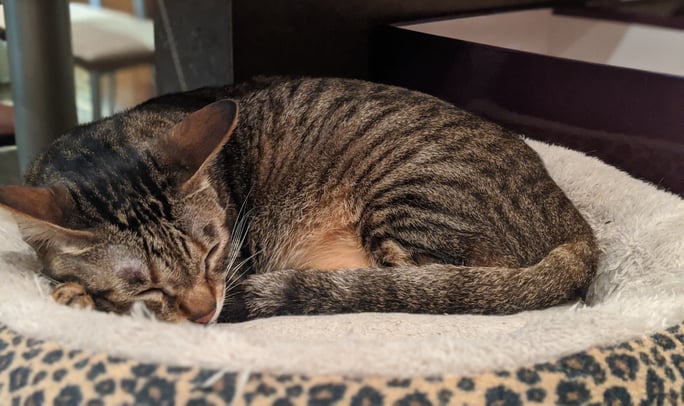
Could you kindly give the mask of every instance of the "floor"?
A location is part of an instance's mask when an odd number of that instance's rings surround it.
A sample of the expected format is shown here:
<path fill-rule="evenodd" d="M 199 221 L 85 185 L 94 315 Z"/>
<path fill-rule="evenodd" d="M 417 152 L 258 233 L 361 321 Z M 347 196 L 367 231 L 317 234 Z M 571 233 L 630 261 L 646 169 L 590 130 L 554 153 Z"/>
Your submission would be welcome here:
<path fill-rule="evenodd" d="M 142 66 L 119 70 L 116 74 L 116 87 L 115 112 L 123 110 L 150 98 L 154 95 L 154 79 L 153 68 L 149 66 Z M 87 72 L 76 67 L 75 75 L 77 115 L 79 123 L 91 122 L 92 114 L 89 81 Z M 21 183 L 18 171 L 18 164 L 15 147 L 0 147 L 0 185 Z M 0 103 L 11 105 L 11 89 L 9 84 L 0 84 Z M 105 79 L 102 84 L 103 110 L 104 117 L 109 114 L 107 91 L 108 87 Z"/>

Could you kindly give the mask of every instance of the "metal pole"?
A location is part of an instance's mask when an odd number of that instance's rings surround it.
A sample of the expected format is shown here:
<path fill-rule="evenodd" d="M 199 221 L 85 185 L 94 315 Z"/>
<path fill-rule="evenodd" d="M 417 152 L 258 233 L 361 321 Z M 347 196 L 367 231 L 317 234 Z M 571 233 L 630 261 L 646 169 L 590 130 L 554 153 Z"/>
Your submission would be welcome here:
<path fill-rule="evenodd" d="M 10 67 L 11 84 L 15 115 L 15 133 L 21 174 L 23 175 L 29 163 L 59 135 L 77 124 L 75 100 L 74 75 L 68 2 L 64 0 L 4 0 L 4 6 Z"/>
<path fill-rule="evenodd" d="M 147 16 L 145 4 L 145 0 L 133 0 L 133 5 L 134 15 L 139 18 L 146 18 Z"/>
<path fill-rule="evenodd" d="M 155 33 L 156 77 L 156 91 L 161 94 L 193 89 L 204 86 L 221 85 L 233 83 L 233 45 L 232 0 L 206 0 L 198 1 L 176 0 L 157 0 L 154 29 Z"/>

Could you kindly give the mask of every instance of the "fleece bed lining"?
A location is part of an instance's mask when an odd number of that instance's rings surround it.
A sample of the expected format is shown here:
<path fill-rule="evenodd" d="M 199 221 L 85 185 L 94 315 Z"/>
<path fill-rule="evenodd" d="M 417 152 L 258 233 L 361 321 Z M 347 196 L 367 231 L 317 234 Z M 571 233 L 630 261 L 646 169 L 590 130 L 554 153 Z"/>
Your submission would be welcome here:
<path fill-rule="evenodd" d="M 30 249 L 22 242 L 15 224 L 6 211 L 0 214 L 0 323 L 20 335 L 83 350 L 145 362 L 235 371 L 289 374 L 410 377 L 473 374 L 547 362 L 599 345 L 613 345 L 675 325 L 684 320 L 684 201 L 586 155 L 559 147 L 528 140 L 528 144 L 540 154 L 552 176 L 585 216 L 595 231 L 602 251 L 597 278 L 590 288 L 587 304 L 578 303 L 508 316 L 369 314 L 270 318 L 231 325 L 168 324 L 137 316 L 133 317 L 77 310 L 57 305 L 51 301 L 46 281 L 36 275 L 39 266 Z"/>

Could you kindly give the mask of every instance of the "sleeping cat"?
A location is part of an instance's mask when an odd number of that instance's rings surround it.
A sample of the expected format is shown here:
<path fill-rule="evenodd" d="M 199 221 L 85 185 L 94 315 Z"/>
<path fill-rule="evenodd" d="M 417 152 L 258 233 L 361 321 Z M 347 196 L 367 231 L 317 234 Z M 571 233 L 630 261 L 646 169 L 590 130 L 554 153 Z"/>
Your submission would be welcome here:
<path fill-rule="evenodd" d="M 58 139 L 29 169 L 26 185 L 0 188 L 0 202 L 13 213 L 25 241 L 33 247 L 44 266 L 44 274 L 58 284 L 52 296 L 61 303 L 121 313 L 127 313 L 140 300 L 161 320 L 207 323 L 288 314 L 325 314 L 345 312 L 401 312 L 505 314 L 560 304 L 582 296 L 593 277 L 599 252 L 590 226 L 547 173 L 538 155 L 515 134 L 427 95 L 395 87 L 345 79 L 258 79 L 236 86 L 204 89 L 159 97 L 114 117 L 75 128 Z"/>

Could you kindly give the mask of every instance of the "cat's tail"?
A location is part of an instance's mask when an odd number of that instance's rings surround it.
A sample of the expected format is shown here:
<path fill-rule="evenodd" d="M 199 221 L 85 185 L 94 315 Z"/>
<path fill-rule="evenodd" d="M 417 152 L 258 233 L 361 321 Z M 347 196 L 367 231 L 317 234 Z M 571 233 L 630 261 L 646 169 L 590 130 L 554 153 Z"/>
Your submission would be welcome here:
<path fill-rule="evenodd" d="M 536 265 L 520 268 L 486 267 L 470 267 L 441 264 L 399 268 L 373 268 L 329 271 L 309 270 L 285 270 L 253 275 L 244 284 L 246 305 L 250 318 L 290 314 L 321 314 L 363 312 L 404 312 L 446 314 L 464 313 L 481 314 L 509 314 L 526 310 L 543 308 L 567 302 L 584 295 L 594 275 L 598 253 L 593 241 L 578 241 L 558 246 Z"/>

